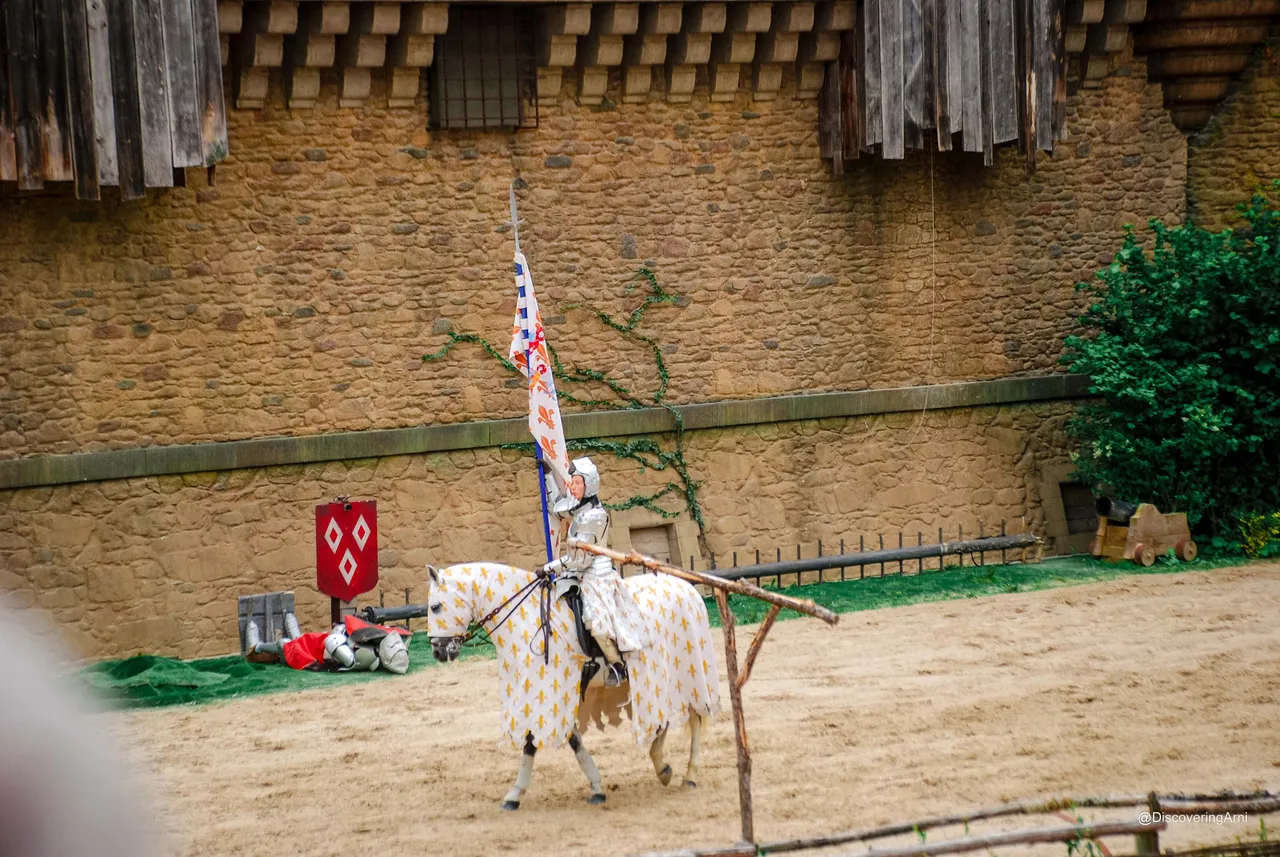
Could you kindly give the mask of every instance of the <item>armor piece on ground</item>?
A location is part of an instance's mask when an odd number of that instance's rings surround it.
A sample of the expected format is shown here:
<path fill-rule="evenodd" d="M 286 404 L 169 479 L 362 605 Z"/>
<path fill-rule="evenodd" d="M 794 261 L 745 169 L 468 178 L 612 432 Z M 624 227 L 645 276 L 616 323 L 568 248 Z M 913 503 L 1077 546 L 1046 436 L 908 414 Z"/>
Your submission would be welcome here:
<path fill-rule="evenodd" d="M 375 649 L 369 648 L 362 646 L 357 646 L 352 650 L 353 662 L 349 671 L 376 671 L 380 665 L 380 660 Z"/>
<path fill-rule="evenodd" d="M 245 629 L 246 639 L 253 643 L 246 654 L 246 660 L 257 663 L 275 663 L 282 659 L 292 668 L 319 671 L 372 671 L 382 668 L 401 675 L 407 673 L 409 665 L 409 651 L 404 638 L 408 631 L 368 623 L 354 616 L 346 616 L 342 625 L 325 632 L 299 635 L 293 638 L 286 636 L 277 641 L 263 642 L 255 622 L 251 619 Z M 293 613 L 287 613 L 284 624 L 286 634 L 293 630 L 301 631 Z"/>
<path fill-rule="evenodd" d="M 397 674 L 402 675 L 407 672 L 409 664 L 409 654 L 406 644 L 399 633 L 388 633 L 381 641 L 378 646 L 378 656 L 384 669 Z"/>
<path fill-rule="evenodd" d="M 326 637 L 324 643 L 324 655 L 327 660 L 331 660 L 347 668 L 351 668 L 355 663 L 355 657 L 344 629 L 336 626 Z"/>
<path fill-rule="evenodd" d="M 283 615 L 283 635 L 279 640 L 263 641 L 256 619 L 247 619 L 244 628 L 245 659 L 255 663 L 278 663 L 283 656 L 284 645 L 302 635 L 295 614 L 286 611 Z"/>

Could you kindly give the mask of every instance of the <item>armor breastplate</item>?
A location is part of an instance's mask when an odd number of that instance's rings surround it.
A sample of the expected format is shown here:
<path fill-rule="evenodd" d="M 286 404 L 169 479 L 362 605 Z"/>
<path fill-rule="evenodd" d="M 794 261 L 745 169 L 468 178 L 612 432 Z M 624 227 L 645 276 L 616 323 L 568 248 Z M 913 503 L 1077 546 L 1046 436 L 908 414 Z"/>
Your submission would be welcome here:
<path fill-rule="evenodd" d="M 593 504 L 582 507 L 575 513 L 569 529 L 569 538 L 598 545 L 604 545 L 609 522 L 609 515 L 603 507 Z M 580 572 L 590 568 L 598 556 L 581 550 L 570 550 L 565 557 L 564 568 L 571 571 Z"/>

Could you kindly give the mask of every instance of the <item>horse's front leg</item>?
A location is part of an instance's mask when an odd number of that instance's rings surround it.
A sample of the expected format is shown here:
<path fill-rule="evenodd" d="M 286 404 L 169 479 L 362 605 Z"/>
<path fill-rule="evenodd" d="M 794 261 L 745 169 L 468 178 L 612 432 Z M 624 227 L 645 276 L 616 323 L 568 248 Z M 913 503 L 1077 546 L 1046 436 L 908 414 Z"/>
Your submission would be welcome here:
<path fill-rule="evenodd" d="M 513 811 L 519 809 L 521 798 L 529 787 L 537 750 L 531 735 L 527 733 L 521 765 L 514 785 L 505 797 L 501 806 L 503 810 Z"/>
<path fill-rule="evenodd" d="M 590 753 L 585 747 L 576 728 L 569 737 L 569 744 L 574 753 L 580 767 L 587 779 L 592 791 L 591 795 L 588 799 L 589 804 L 600 804 L 605 802 L 606 796 L 602 790 L 600 773 Z"/>
<path fill-rule="evenodd" d="M 669 785 L 672 775 L 672 768 L 665 760 L 664 750 L 665 742 L 669 727 L 663 727 L 651 743 L 650 754 L 656 775 L 663 786 Z"/>

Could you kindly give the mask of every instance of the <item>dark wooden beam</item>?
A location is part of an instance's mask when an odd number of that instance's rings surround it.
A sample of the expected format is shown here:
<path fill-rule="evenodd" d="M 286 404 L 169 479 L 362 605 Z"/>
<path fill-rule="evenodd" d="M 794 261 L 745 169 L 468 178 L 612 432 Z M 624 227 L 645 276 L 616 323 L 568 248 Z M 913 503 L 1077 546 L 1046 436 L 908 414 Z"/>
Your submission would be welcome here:
<path fill-rule="evenodd" d="M 145 197 L 146 182 L 144 172 L 139 87 L 137 71 L 132 0 L 109 0 L 107 17 L 111 64 L 118 178 L 122 199 L 135 199 Z"/>
<path fill-rule="evenodd" d="M 882 136 L 881 157 L 891 159 L 900 159 L 904 157 L 904 135 L 903 8 L 904 0 L 879 0 L 880 35 L 879 44 L 881 61 L 880 76 L 881 90 Z"/>
<path fill-rule="evenodd" d="M 145 184 L 149 187 L 168 187 L 173 185 L 173 162 L 168 74 L 163 27 L 162 0 L 133 0 L 136 69 L 139 95 Z"/>
<path fill-rule="evenodd" d="M 958 0 L 960 7 L 960 47 L 962 54 L 962 100 L 960 110 L 962 118 L 963 138 L 963 150 L 967 152 L 983 152 L 986 137 L 983 107 L 983 68 L 980 33 L 982 26 L 984 0 Z"/>
<path fill-rule="evenodd" d="M 92 97 L 95 120 L 95 141 L 97 152 L 98 178 L 100 185 L 113 186 L 119 183 L 117 164 L 117 145 L 115 129 L 110 42 L 107 20 L 107 0 L 86 0 L 86 12 L 93 93 Z"/>
<path fill-rule="evenodd" d="M 921 0 L 901 0 L 902 6 L 903 128 L 904 147 L 919 149 L 923 147 L 923 130 L 926 126 L 925 115 L 925 57 L 926 49 Z"/>
<path fill-rule="evenodd" d="M 41 0 L 37 8 L 37 46 L 39 55 L 42 103 L 40 112 L 44 162 L 44 179 L 51 181 L 71 181 L 74 177 L 71 148 L 71 136 L 67 92 L 66 62 L 63 26 L 63 0 Z"/>
<path fill-rule="evenodd" d="M 89 50 L 86 3 L 80 0 L 67 3 L 64 21 L 64 35 L 66 50 L 67 97 L 70 122 L 72 161 L 77 198 L 96 200 L 100 197 L 94 114 L 93 89 Z"/>
<path fill-rule="evenodd" d="M 934 79 L 931 109 L 934 117 L 939 151 L 949 151 L 952 147 L 953 120 L 950 94 L 953 89 L 958 89 L 958 81 L 952 81 L 952 74 L 959 72 L 958 65 L 953 68 L 951 49 L 952 38 L 949 29 L 951 18 L 948 8 L 954 5 L 943 0 L 926 0 L 926 17 L 932 42 L 932 63 L 934 71 Z"/>
<path fill-rule="evenodd" d="M 35 5 L 33 0 L 7 0 L 2 4 L 6 20 L 6 31 L 9 42 L 8 63 L 13 119 L 17 180 L 19 189 L 32 190 L 43 188 L 43 159 L 39 109 L 41 93 L 40 70 L 37 46 Z"/>
<path fill-rule="evenodd" d="M 17 181 L 17 170 L 14 137 L 14 121 L 10 98 L 9 66 L 7 61 L 0 59 L 0 181 Z M 0 12 L 0 58 L 10 56 L 10 51 L 7 30 L 6 15 Z"/>
<path fill-rule="evenodd" d="M 1018 107 L 1019 67 L 1016 61 L 1017 57 L 1016 17 L 1014 11 L 1015 0 L 988 0 L 990 20 L 988 55 L 991 63 L 990 79 L 991 85 L 991 144 L 998 144 L 1017 140 L 1019 135 Z"/>
<path fill-rule="evenodd" d="M 165 56 L 169 89 L 169 117 L 171 129 L 171 149 L 172 165 L 177 168 L 202 166 L 204 159 L 202 150 L 193 9 L 190 0 L 166 0 L 162 5 Z"/>
<path fill-rule="evenodd" d="M 883 124 L 880 41 L 880 0 L 862 0 L 864 41 L 863 48 L 866 107 L 865 116 L 865 145 L 869 147 L 881 143 L 883 139 Z"/>
<path fill-rule="evenodd" d="M 227 134 L 219 42 L 217 0 L 193 0 L 193 28 L 196 47 L 197 81 L 197 102 L 200 113 L 200 131 L 203 162 L 206 167 L 210 167 L 227 156 Z"/>

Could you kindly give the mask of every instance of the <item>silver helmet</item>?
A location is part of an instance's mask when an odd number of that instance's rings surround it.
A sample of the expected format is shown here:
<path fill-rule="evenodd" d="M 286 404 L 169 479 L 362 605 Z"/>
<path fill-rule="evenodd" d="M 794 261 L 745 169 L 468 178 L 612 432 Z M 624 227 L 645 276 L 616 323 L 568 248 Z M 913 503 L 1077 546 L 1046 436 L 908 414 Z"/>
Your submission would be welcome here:
<path fill-rule="evenodd" d="M 570 475 L 583 475 L 584 483 L 584 497 L 590 497 L 598 495 L 600 484 L 600 479 L 598 470 L 592 461 L 586 457 L 575 459 L 571 462 Z"/>

